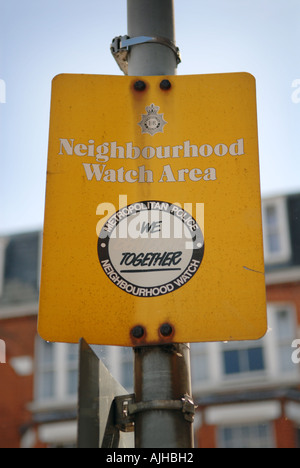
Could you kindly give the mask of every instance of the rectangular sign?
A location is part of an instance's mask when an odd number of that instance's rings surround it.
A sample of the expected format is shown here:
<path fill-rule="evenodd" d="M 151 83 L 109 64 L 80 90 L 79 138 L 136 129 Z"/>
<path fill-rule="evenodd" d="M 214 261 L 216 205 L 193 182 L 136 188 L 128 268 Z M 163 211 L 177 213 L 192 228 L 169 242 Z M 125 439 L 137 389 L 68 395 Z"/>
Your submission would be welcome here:
<path fill-rule="evenodd" d="M 76 342 L 83 336 L 88 343 L 131 346 L 157 343 L 257 339 L 266 332 L 266 308 L 262 236 L 255 79 L 247 73 L 158 77 L 134 77 L 90 75 L 59 75 L 53 79 L 51 110 L 39 318 L 39 332 L 44 339 L 51 341 Z"/>

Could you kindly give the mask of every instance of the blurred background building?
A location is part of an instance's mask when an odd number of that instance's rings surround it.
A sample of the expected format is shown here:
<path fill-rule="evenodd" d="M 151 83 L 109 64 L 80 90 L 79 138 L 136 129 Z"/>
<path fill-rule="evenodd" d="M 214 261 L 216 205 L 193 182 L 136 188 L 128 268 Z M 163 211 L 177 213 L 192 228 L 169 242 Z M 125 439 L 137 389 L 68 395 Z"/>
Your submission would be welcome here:
<path fill-rule="evenodd" d="M 292 361 L 292 342 L 300 336 L 300 192 L 266 199 L 262 202 L 267 297 L 268 307 L 268 333 L 258 341 L 218 343 L 196 343 L 191 345 L 191 360 L 193 397 L 198 406 L 194 425 L 196 447 L 229 448 L 265 447 L 276 448 L 300 448 L 300 365 Z M 5 363 L 0 364 L 0 448 L 67 447 L 76 447 L 77 427 L 78 346 L 70 344 L 48 343 L 40 339 L 37 333 L 37 323 L 42 231 L 15 234 L 0 238 L 0 338 L 5 344 Z M 113 375 L 129 392 L 133 392 L 133 357 L 131 348 L 109 347 L 93 347 Z"/>

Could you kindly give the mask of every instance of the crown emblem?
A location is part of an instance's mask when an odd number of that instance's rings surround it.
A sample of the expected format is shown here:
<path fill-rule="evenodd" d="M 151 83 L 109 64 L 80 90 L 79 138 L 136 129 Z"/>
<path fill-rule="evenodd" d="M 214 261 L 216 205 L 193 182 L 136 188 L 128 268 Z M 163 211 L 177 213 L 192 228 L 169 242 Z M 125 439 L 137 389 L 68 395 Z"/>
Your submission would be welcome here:
<path fill-rule="evenodd" d="M 146 106 L 146 110 L 147 114 L 142 114 L 142 120 L 137 124 L 141 126 L 142 132 L 143 133 L 147 133 L 151 135 L 152 136 L 157 133 L 163 133 L 163 128 L 166 123 L 167 125 L 167 122 L 163 119 L 164 114 L 158 114 L 158 112 L 160 108 L 152 103 L 150 106 Z"/>

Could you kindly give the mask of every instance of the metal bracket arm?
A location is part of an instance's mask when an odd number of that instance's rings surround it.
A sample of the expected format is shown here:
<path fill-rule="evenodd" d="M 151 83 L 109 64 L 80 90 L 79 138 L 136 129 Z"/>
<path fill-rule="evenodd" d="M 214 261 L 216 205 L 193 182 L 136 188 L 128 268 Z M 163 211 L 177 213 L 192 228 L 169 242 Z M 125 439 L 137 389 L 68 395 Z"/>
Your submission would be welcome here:
<path fill-rule="evenodd" d="M 115 397 L 116 411 L 116 425 L 118 429 L 124 432 L 132 431 L 133 430 L 135 415 L 141 412 L 157 410 L 177 410 L 182 411 L 186 420 L 192 423 L 194 421 L 195 409 L 196 408 L 192 399 L 189 395 L 185 394 L 180 400 L 155 400 L 135 403 L 134 398 L 134 394 L 129 395 Z"/>
<path fill-rule="evenodd" d="M 128 54 L 131 47 L 137 45 L 148 43 L 156 43 L 170 48 L 174 53 L 176 57 L 176 61 L 177 65 L 181 62 L 181 58 L 179 49 L 172 41 L 168 39 L 163 37 L 141 36 L 131 38 L 128 36 L 118 36 L 113 39 L 110 49 L 112 54 L 120 68 L 126 76 L 128 73 Z"/>

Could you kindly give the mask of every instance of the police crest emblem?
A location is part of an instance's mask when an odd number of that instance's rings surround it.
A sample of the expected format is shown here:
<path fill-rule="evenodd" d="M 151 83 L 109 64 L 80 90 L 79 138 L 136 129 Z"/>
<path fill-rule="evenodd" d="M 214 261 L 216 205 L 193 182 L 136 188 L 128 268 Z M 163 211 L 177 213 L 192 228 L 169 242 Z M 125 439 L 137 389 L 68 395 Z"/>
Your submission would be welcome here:
<path fill-rule="evenodd" d="M 157 133 L 163 133 L 163 127 L 168 123 L 163 119 L 164 114 L 157 114 L 160 108 L 152 103 L 151 105 L 146 107 L 147 114 L 142 114 L 142 120 L 138 124 L 142 128 L 142 133 L 147 133 L 152 136 Z"/>

